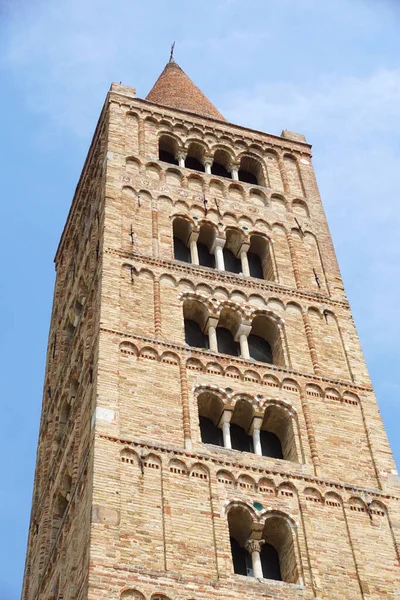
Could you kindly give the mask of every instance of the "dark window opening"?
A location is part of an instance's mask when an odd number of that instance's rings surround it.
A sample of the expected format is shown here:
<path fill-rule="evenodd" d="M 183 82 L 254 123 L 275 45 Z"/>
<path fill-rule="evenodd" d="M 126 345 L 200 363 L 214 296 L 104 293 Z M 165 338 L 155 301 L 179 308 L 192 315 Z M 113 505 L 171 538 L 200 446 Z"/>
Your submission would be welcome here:
<path fill-rule="evenodd" d="M 185 330 L 185 341 L 189 346 L 199 348 L 208 349 L 208 336 L 204 334 L 197 322 L 192 320 L 186 319 L 184 320 Z"/>
<path fill-rule="evenodd" d="M 231 250 L 227 248 L 223 248 L 223 253 L 224 259 L 225 271 L 239 274 L 242 270 L 241 260 L 236 257 Z"/>
<path fill-rule="evenodd" d="M 253 452 L 253 443 L 252 438 L 243 428 L 236 424 L 230 423 L 230 430 L 232 449 L 239 450 L 245 452 Z"/>
<path fill-rule="evenodd" d="M 191 261 L 191 257 L 189 248 L 187 247 L 181 239 L 176 236 L 175 235 L 173 239 L 174 247 L 174 256 L 175 260 L 179 260 L 188 263 L 192 262 Z"/>
<path fill-rule="evenodd" d="M 241 547 L 234 537 L 230 536 L 230 540 L 232 557 L 233 565 L 235 574 L 239 574 L 247 576 L 252 576 L 253 574 L 251 557 L 245 548 Z"/>
<path fill-rule="evenodd" d="M 239 169 L 238 176 L 240 181 L 256 185 L 258 185 L 258 180 L 256 176 L 252 173 L 243 169 Z"/>
<path fill-rule="evenodd" d="M 248 252 L 247 254 L 250 273 L 250 276 L 255 278 L 264 279 L 264 276 L 262 264 L 260 257 L 256 254 L 251 252 Z"/>
<path fill-rule="evenodd" d="M 231 179 L 231 175 L 227 169 L 221 164 L 216 162 L 213 162 L 211 169 L 211 174 L 219 176 L 229 178 Z"/>
<path fill-rule="evenodd" d="M 275 580 L 282 581 L 279 557 L 278 553 L 274 547 L 268 543 L 264 543 L 261 548 L 261 553 L 260 553 L 263 575 L 264 579 L 271 579 Z"/>
<path fill-rule="evenodd" d="M 217 327 L 216 331 L 217 333 L 217 338 L 218 350 L 220 353 L 227 354 L 234 356 L 240 356 L 240 347 L 239 343 L 235 341 L 233 336 L 230 330 L 223 327 Z"/>
<path fill-rule="evenodd" d="M 204 244 L 198 242 L 197 244 L 199 263 L 202 266 L 210 267 L 211 268 L 215 268 L 215 260 L 214 255 L 211 254 L 207 246 Z"/>
<path fill-rule="evenodd" d="M 262 453 L 263 456 L 266 456 L 279 459 L 283 459 L 283 453 L 281 443 L 278 437 L 274 433 L 264 430 L 260 430 L 260 437 Z"/>
<path fill-rule="evenodd" d="M 250 334 L 248 337 L 248 342 L 250 357 L 255 360 L 266 363 L 273 364 L 273 356 L 271 347 L 269 343 L 263 338 L 254 334 Z"/>
<path fill-rule="evenodd" d="M 199 419 L 200 423 L 201 439 L 203 443 L 213 444 L 214 445 L 223 447 L 223 437 L 222 430 L 216 426 L 214 424 L 211 420 L 204 416 L 200 416 Z"/>
<path fill-rule="evenodd" d="M 203 164 L 196 158 L 191 156 L 187 156 L 185 160 L 185 167 L 190 169 L 195 170 L 202 172 L 205 172 L 205 168 Z"/>
<path fill-rule="evenodd" d="M 173 154 L 165 150 L 159 149 L 159 160 L 168 163 L 175 165 L 179 165 L 178 161 Z"/>

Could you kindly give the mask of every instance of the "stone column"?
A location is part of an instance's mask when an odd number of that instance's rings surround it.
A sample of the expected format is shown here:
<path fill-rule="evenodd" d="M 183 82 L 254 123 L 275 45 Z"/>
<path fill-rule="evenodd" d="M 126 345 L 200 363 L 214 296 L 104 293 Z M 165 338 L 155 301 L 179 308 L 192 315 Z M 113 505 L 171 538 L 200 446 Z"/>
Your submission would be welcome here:
<path fill-rule="evenodd" d="M 254 453 L 262 457 L 262 451 L 260 435 L 260 431 L 262 423 L 262 417 L 254 417 L 249 432 L 253 436 L 253 441 Z"/>
<path fill-rule="evenodd" d="M 232 412 L 228 410 L 224 410 L 221 416 L 218 426 L 221 427 L 223 434 L 224 447 L 228 449 L 232 449 L 231 439 L 230 432 L 230 423 Z"/>
<path fill-rule="evenodd" d="M 216 266 L 217 270 L 221 271 L 225 271 L 224 259 L 223 254 L 223 249 L 226 240 L 222 238 L 217 237 L 214 241 L 213 245 L 211 249 L 211 253 L 215 255 Z"/>
<path fill-rule="evenodd" d="M 239 181 L 238 170 L 239 172 L 239 166 L 236 162 L 235 164 L 231 164 L 229 168 L 227 169 L 231 172 L 232 180 L 237 181 Z"/>
<path fill-rule="evenodd" d="M 246 550 L 251 554 L 253 571 L 253 575 L 255 578 L 262 579 L 263 575 L 260 552 L 261 552 L 261 547 L 265 540 L 259 540 L 249 539 L 245 545 Z"/>
<path fill-rule="evenodd" d="M 251 325 L 241 324 L 237 331 L 234 339 L 240 343 L 241 357 L 248 360 L 250 359 L 249 347 L 248 344 L 248 336 L 251 330 Z"/>
<path fill-rule="evenodd" d="M 216 326 L 218 321 L 216 317 L 209 317 L 206 324 L 205 328 L 205 332 L 208 333 L 209 341 L 209 349 L 214 352 L 218 352 L 218 347 L 216 330 Z"/>
<path fill-rule="evenodd" d="M 211 158 L 205 158 L 204 161 L 205 173 L 208 174 L 212 174 L 211 172 L 212 162 L 213 164 L 213 159 Z"/>
<path fill-rule="evenodd" d="M 185 163 L 186 153 L 187 152 L 179 151 L 176 158 L 178 159 L 179 167 L 183 168 L 185 167 Z"/>
<path fill-rule="evenodd" d="M 199 236 L 199 232 L 196 232 L 192 231 L 188 239 L 191 257 L 191 263 L 195 265 L 199 265 L 199 259 L 198 254 L 197 241 Z"/>
<path fill-rule="evenodd" d="M 250 244 L 246 242 L 241 245 L 239 252 L 241 263 L 243 275 L 246 277 L 250 277 L 250 272 L 247 253 L 249 249 L 250 245 Z"/>

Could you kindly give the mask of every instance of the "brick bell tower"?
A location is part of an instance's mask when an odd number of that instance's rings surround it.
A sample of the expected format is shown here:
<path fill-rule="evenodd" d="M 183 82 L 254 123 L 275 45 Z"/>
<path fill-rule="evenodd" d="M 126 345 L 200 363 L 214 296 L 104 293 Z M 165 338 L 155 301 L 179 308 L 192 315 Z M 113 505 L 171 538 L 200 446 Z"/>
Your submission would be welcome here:
<path fill-rule="evenodd" d="M 55 259 L 57 273 L 22 600 L 229 600 L 274 599 L 379 600 L 400 598 L 400 494 L 395 467 L 345 293 L 311 163 L 311 148 L 303 136 L 287 131 L 277 136 L 229 124 L 172 59 L 145 100 L 137 98 L 134 89 L 113 83 L 105 101 Z"/>

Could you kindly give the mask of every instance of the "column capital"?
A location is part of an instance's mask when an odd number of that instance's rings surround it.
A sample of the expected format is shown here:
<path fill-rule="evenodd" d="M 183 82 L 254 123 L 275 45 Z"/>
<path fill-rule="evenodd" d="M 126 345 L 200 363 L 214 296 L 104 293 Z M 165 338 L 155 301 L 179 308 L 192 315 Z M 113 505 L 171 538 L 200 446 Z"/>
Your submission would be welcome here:
<path fill-rule="evenodd" d="M 249 434 L 252 435 L 253 435 L 254 430 L 260 430 L 262 425 L 263 419 L 263 417 L 254 417 L 251 423 L 249 430 Z"/>
<path fill-rule="evenodd" d="M 208 332 L 211 326 L 212 327 L 216 328 L 216 327 L 218 323 L 218 318 L 219 317 L 210 315 L 208 317 L 204 327 L 204 333 L 208 333 Z"/>
<path fill-rule="evenodd" d="M 222 413 L 219 421 L 218 424 L 219 427 L 223 425 L 223 423 L 230 423 L 232 415 L 232 410 L 228 409 L 224 409 Z"/>
<path fill-rule="evenodd" d="M 237 256 L 241 256 L 239 255 L 243 252 L 247 253 L 250 247 L 250 242 L 244 241 L 241 245 L 237 253 Z"/>
<path fill-rule="evenodd" d="M 235 341 L 239 341 L 241 335 L 245 335 L 247 338 L 249 334 L 250 334 L 252 326 L 248 324 L 242 324 L 244 323 L 240 324 L 234 338 Z"/>
<path fill-rule="evenodd" d="M 245 544 L 245 549 L 250 553 L 256 552 L 260 553 L 261 551 L 261 547 L 265 542 L 265 540 L 256 540 L 252 538 L 249 538 Z"/>
<path fill-rule="evenodd" d="M 188 238 L 188 243 L 193 242 L 197 242 L 199 235 L 199 231 L 194 231 L 192 230 Z"/>
<path fill-rule="evenodd" d="M 225 246 L 226 240 L 225 238 L 219 237 L 217 236 L 214 241 L 211 248 L 210 252 L 213 254 L 215 253 L 215 249 L 218 247 L 222 248 Z"/>

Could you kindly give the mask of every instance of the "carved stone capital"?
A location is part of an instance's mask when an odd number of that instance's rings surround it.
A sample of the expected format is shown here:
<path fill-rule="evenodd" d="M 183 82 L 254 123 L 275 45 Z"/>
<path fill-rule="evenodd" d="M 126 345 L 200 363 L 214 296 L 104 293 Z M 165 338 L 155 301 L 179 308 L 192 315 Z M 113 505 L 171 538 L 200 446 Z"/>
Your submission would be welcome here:
<path fill-rule="evenodd" d="M 245 545 L 245 549 L 251 554 L 254 552 L 256 552 L 260 553 L 261 551 L 261 546 L 266 542 L 263 540 L 248 539 Z"/>

